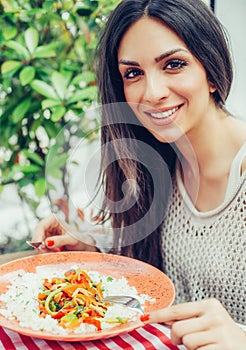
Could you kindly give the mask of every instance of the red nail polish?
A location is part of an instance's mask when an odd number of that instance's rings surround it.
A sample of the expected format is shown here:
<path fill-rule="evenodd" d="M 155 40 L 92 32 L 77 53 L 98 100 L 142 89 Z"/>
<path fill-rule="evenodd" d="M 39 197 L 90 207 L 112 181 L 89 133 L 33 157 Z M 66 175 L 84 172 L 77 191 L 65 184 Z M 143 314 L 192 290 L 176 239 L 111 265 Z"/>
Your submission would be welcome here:
<path fill-rule="evenodd" d="M 141 314 L 140 319 L 141 322 L 145 322 L 149 320 L 150 319 L 150 315 L 148 314 L 144 314 L 146 315 L 142 315 Z"/>
<path fill-rule="evenodd" d="M 55 243 L 54 240 L 46 240 L 46 244 L 48 247 L 52 247 L 54 244 Z"/>
<path fill-rule="evenodd" d="M 61 252 L 65 250 L 63 249 L 65 248 L 61 247 L 56 249 L 58 250 L 56 251 Z"/>

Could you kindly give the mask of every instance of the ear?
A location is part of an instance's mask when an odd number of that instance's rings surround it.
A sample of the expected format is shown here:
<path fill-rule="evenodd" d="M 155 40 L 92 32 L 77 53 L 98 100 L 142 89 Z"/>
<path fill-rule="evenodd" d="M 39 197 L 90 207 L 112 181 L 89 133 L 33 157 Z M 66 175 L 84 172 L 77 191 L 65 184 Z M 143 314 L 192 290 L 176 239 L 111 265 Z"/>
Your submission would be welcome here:
<path fill-rule="evenodd" d="M 217 90 L 213 83 L 212 84 L 209 80 L 209 91 L 211 94 L 215 92 Z"/>

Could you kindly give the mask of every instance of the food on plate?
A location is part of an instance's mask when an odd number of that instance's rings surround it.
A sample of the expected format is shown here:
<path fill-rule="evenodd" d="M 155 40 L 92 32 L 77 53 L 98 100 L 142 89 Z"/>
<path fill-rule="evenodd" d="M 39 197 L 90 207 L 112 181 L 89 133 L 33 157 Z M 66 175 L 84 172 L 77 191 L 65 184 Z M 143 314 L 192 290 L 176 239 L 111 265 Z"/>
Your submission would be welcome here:
<path fill-rule="evenodd" d="M 113 304 L 102 302 L 103 298 L 109 295 L 127 295 L 132 296 L 138 299 L 143 307 L 146 301 L 152 302 L 156 301 L 145 294 L 138 295 L 136 288 L 129 285 L 127 279 L 123 277 L 117 279 L 111 276 L 105 276 L 96 271 L 89 271 L 80 269 L 79 266 L 73 266 L 65 271 L 52 268 L 43 267 L 38 266 L 36 273 L 21 271 L 15 272 L 15 276 L 10 277 L 11 283 L 8 287 L 8 291 L 0 296 L 1 307 L 0 308 L 0 314 L 11 320 L 17 320 L 21 327 L 26 327 L 35 330 L 49 332 L 56 334 L 62 335 L 74 333 L 80 333 L 95 332 L 133 321 L 137 319 L 137 312 L 120 305 Z"/>
<path fill-rule="evenodd" d="M 57 320 L 59 325 L 65 328 L 77 328 L 82 323 L 94 325 L 99 330 L 101 330 L 101 322 L 105 315 L 109 305 L 109 303 L 102 302 L 103 297 L 102 281 L 94 283 L 86 271 L 78 269 L 72 269 L 65 272 L 63 277 L 54 277 L 50 280 L 45 278 L 43 282 L 43 289 L 38 295 L 38 299 L 40 316 L 45 318 L 48 315 Z M 117 318 L 115 319 L 110 319 L 110 323 L 126 323 L 130 318 Z"/>

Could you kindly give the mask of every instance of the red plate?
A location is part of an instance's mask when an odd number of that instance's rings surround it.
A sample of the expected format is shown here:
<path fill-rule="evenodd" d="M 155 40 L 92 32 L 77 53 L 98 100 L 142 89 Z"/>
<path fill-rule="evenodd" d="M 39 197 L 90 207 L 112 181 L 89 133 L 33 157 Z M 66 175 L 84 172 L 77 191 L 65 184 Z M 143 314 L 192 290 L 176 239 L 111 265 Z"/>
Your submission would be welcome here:
<path fill-rule="evenodd" d="M 0 266 L 0 295 L 6 293 L 9 282 L 3 277 L 9 273 L 21 270 L 28 272 L 36 272 L 36 266 L 43 266 L 52 267 L 55 269 L 67 269 L 76 264 L 82 269 L 97 271 L 106 276 L 111 276 L 117 278 L 125 277 L 128 281 L 129 285 L 135 286 L 139 294 L 146 294 L 156 299 L 155 303 L 146 303 L 144 309 L 147 312 L 157 309 L 166 307 L 172 305 L 175 295 L 174 286 L 170 280 L 164 273 L 150 265 L 142 262 L 138 260 L 118 255 L 89 252 L 62 252 L 60 253 L 54 253 L 42 254 L 31 256 L 21 259 L 15 260 Z M 0 324 L 1 326 L 27 336 L 59 341 L 85 341 L 112 337 L 132 330 L 142 326 L 142 324 L 139 320 L 118 326 L 105 330 L 86 333 L 63 335 L 52 334 L 51 332 L 36 331 L 29 328 L 25 328 L 20 326 L 18 321 L 9 320 L 0 314 Z M 0 308 L 4 308 L 3 307 L 0 301 Z"/>

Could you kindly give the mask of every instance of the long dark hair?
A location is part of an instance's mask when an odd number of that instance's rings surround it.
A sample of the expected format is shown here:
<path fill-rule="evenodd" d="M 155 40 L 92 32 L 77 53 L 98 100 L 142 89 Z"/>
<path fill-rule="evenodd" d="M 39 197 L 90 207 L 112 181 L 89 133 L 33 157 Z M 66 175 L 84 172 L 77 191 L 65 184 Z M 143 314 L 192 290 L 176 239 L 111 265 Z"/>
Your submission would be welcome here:
<path fill-rule="evenodd" d="M 165 216 L 165 211 L 172 186 L 170 180 L 174 171 L 177 154 L 176 145 L 162 143 L 156 140 L 152 134 L 141 126 L 126 103 L 121 76 L 118 67 L 118 49 L 122 38 L 131 25 L 143 16 L 148 16 L 159 20 L 175 32 L 183 41 L 191 52 L 201 63 L 205 68 L 208 79 L 216 89 L 212 96 L 217 107 L 222 109 L 229 93 L 232 80 L 232 66 L 225 33 L 220 23 L 206 5 L 200 0 L 123 0 L 110 15 L 98 47 L 98 81 L 100 100 L 102 104 L 102 128 L 101 132 L 102 152 L 101 172 L 105 195 L 105 199 L 103 207 L 104 219 L 110 218 L 114 229 L 114 241 L 113 252 L 131 256 L 148 262 L 162 269 L 161 238 L 161 229 Z M 157 158 L 148 160 L 147 153 L 143 143 L 150 146 L 155 152 Z"/>

